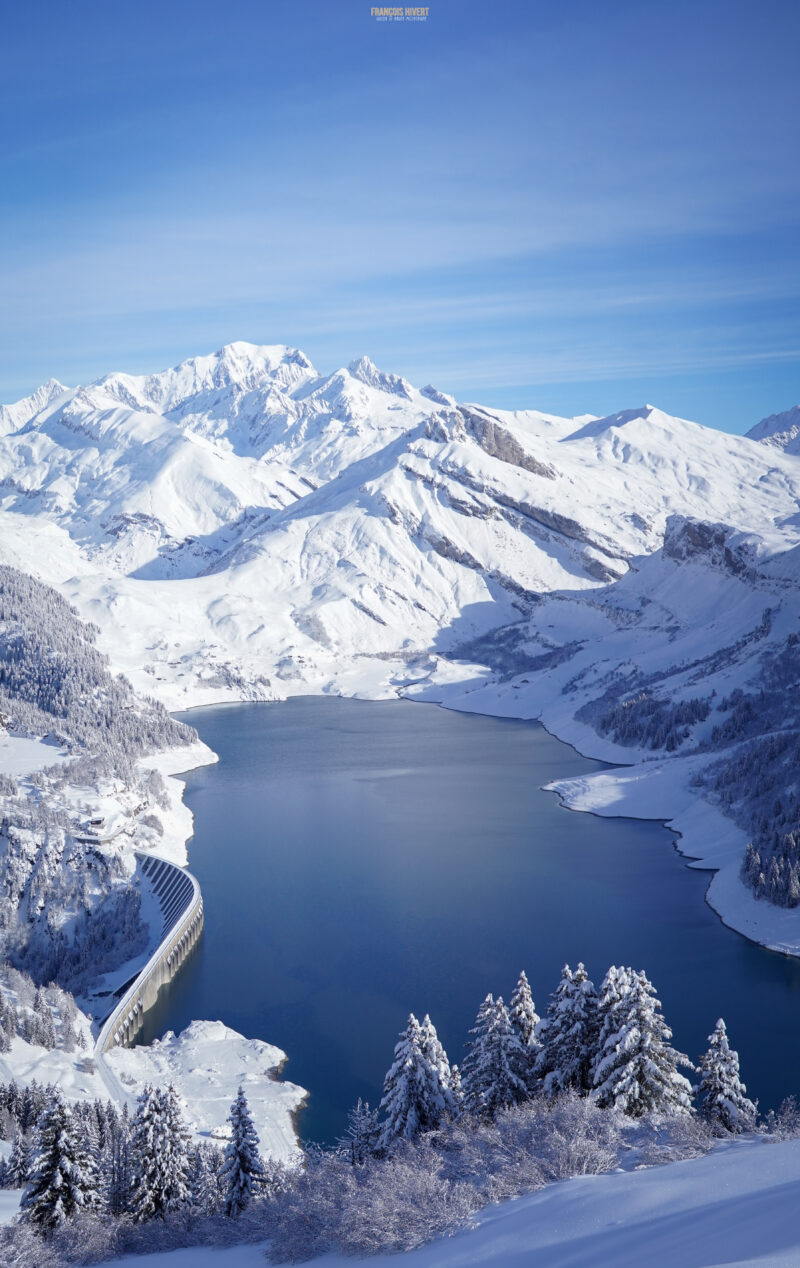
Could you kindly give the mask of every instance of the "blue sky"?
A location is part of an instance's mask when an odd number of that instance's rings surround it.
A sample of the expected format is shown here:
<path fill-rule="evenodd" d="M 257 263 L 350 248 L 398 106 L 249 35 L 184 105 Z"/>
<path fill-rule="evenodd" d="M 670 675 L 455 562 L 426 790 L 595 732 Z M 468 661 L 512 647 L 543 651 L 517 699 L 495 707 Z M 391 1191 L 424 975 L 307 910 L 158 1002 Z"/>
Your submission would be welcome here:
<path fill-rule="evenodd" d="M 0 210 L 0 400 L 14 400 L 51 375 L 73 384 L 115 369 L 151 371 L 235 339 L 299 345 L 324 372 L 365 353 L 385 368 L 487 404 L 600 414 L 649 400 L 674 413 L 737 431 L 800 400 L 800 91 L 796 69 L 800 16 L 797 1 L 525 0 L 431 0 L 427 23 L 377 23 L 362 2 L 145 1 L 129 6 L 34 0 L 4 9 L 0 73 L 2 184 Z"/>

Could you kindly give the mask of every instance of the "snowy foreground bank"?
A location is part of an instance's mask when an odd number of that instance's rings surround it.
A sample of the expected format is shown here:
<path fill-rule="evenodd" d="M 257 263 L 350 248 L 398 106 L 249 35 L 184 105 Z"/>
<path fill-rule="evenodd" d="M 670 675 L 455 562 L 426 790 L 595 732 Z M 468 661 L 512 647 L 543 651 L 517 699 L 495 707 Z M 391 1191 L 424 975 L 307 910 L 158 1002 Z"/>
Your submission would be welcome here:
<path fill-rule="evenodd" d="M 16 1036 L 9 1052 L 0 1055 L 0 1082 L 7 1083 L 14 1079 L 23 1087 L 33 1082 L 59 1085 L 67 1102 L 113 1098 L 120 1108 L 126 1103 L 133 1114 L 138 1097 L 148 1083 L 164 1087 L 172 1083 L 179 1091 L 190 1130 L 197 1141 L 224 1142 L 230 1132 L 225 1122 L 239 1086 L 245 1087 L 264 1154 L 275 1161 L 289 1163 L 298 1155 L 293 1116 L 306 1097 L 303 1089 L 276 1076 L 287 1055 L 269 1043 L 245 1038 L 219 1021 L 195 1021 L 179 1035 L 170 1032 L 150 1045 L 115 1049 L 102 1062 L 87 1056 L 91 1042 L 88 1019 L 81 1014 L 76 1023 L 86 1039 L 86 1047 L 69 1053 L 59 1048 L 50 1050 Z"/>
<path fill-rule="evenodd" d="M 800 1139 L 776 1144 L 750 1139 L 726 1143 L 702 1158 L 644 1170 L 578 1178 L 555 1184 L 531 1196 L 489 1207 L 478 1216 L 476 1228 L 403 1255 L 404 1268 L 471 1268 L 482 1264 L 510 1268 L 599 1268 L 677 1268 L 758 1265 L 762 1268 L 795 1268 L 800 1261 L 800 1226 L 797 1219 L 797 1194 L 800 1183 Z M 264 1268 L 263 1244 L 216 1249 L 195 1248 L 113 1261 L 114 1268 L 129 1265 L 139 1268 Z M 357 1261 L 326 1255 L 325 1268 L 342 1268 Z M 397 1263 L 396 1255 L 358 1260 L 364 1265 Z"/>

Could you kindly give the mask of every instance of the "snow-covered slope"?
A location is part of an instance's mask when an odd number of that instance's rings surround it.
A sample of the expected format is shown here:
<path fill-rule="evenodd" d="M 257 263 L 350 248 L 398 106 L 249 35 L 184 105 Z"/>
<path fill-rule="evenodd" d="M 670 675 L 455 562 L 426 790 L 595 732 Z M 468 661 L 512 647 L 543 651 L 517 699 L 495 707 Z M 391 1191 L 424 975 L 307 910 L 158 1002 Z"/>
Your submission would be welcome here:
<path fill-rule="evenodd" d="M 4 413 L 0 450 L 0 552 L 4 560 L 54 583 L 101 630 L 100 645 L 134 683 L 174 707 L 319 690 L 382 696 L 404 691 L 460 708 L 538 718 L 588 753 L 627 763 L 660 758 L 660 778 L 649 760 L 646 807 L 680 820 L 686 850 L 725 868 L 711 896 L 728 921 L 771 944 L 800 950 L 800 912 L 756 902 L 737 877 L 743 846 L 764 806 L 738 802 L 714 760 L 736 757 L 742 742 L 800 726 L 789 704 L 800 663 L 776 657 L 800 622 L 800 456 L 775 445 L 713 431 L 646 405 L 603 418 L 562 419 L 533 411 L 485 410 L 380 371 L 365 357 L 325 377 L 297 350 L 239 343 L 147 378 L 116 373 L 68 392 L 53 384 Z M 606 781 L 606 804 L 627 807 L 619 780 L 612 795 Z M 571 789 L 564 795 L 597 804 L 599 794 Z M 690 817 L 697 805 L 713 818 L 696 823 Z"/>
<path fill-rule="evenodd" d="M 734 1268 L 795 1268 L 800 1260 L 800 1236 L 796 1215 L 796 1190 L 800 1177 L 800 1142 L 795 1140 L 777 1144 L 745 1139 L 720 1147 L 707 1156 L 663 1167 L 567 1180 L 520 1199 L 491 1206 L 478 1216 L 477 1227 L 403 1255 L 404 1268 L 545 1268 L 668 1268 Z M 143 1268 L 262 1268 L 265 1248 L 257 1244 L 216 1249 L 200 1247 L 115 1260 L 112 1264 Z M 313 1262 L 332 1268 L 397 1264 L 397 1255 L 353 1259 L 329 1255 Z"/>

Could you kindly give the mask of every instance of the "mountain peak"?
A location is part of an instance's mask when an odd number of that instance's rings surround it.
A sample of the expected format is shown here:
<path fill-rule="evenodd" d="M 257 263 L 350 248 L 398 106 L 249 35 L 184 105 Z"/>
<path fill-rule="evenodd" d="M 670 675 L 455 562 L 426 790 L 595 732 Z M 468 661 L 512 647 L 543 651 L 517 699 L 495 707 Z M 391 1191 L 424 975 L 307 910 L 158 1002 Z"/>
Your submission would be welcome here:
<path fill-rule="evenodd" d="M 763 419 L 746 433 L 747 437 L 791 454 L 800 454 L 800 405 L 795 405 L 788 410 L 774 414 Z"/>
<path fill-rule="evenodd" d="M 272 385 L 285 388 L 294 386 L 302 379 L 316 375 L 312 365 L 301 351 L 286 345 L 258 345 L 242 341 L 234 341 L 209 354 L 189 358 L 166 370 L 148 375 L 109 374 L 89 386 L 88 393 L 91 399 L 94 389 L 130 408 L 151 412 L 167 413 L 182 409 L 187 403 L 204 394 L 217 394 L 227 388 L 247 392 Z"/>
<path fill-rule="evenodd" d="M 647 421 L 654 415 L 664 417 L 661 411 L 648 403 L 643 406 L 621 411 L 615 414 L 600 418 L 595 418 L 577 430 L 564 437 L 565 440 L 574 440 L 601 436 L 614 428 L 620 428 L 637 421 Z"/>
<path fill-rule="evenodd" d="M 55 378 L 51 378 L 41 385 L 30 395 L 12 404 L 0 406 L 0 434 L 8 433 L 22 427 L 55 400 L 71 390 Z"/>
<path fill-rule="evenodd" d="M 364 355 L 350 363 L 347 368 L 349 374 L 354 378 L 365 384 L 378 390 L 401 396 L 407 399 L 411 399 L 411 387 L 402 377 L 380 371 L 374 364 L 368 356 Z"/>

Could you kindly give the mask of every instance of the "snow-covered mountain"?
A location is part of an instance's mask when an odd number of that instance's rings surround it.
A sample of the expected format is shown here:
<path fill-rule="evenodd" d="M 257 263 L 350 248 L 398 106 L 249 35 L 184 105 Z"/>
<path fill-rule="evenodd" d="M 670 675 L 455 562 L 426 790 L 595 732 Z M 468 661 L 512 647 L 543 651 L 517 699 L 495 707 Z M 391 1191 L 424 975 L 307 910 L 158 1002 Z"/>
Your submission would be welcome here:
<path fill-rule="evenodd" d="M 800 404 L 788 410 L 765 418 L 747 433 L 750 438 L 760 441 L 793 454 L 800 454 Z"/>
<path fill-rule="evenodd" d="M 729 919 L 773 943 L 800 947 L 800 912 L 769 909 L 769 929 L 737 877 L 746 837 L 761 841 L 765 869 L 777 847 L 766 836 L 789 831 L 794 802 L 761 826 L 762 802 L 741 804 L 713 762 L 778 729 L 795 733 L 787 686 L 800 672 L 792 654 L 777 660 L 800 619 L 800 458 L 788 448 L 714 431 L 647 406 L 602 418 L 563 419 L 533 411 L 500 411 L 460 403 L 429 386 L 420 391 L 363 358 L 324 377 L 295 349 L 237 343 L 154 376 L 114 374 L 75 390 L 52 384 L 0 413 L 0 548 L 3 560 L 55 584 L 101 631 L 99 645 L 134 682 L 172 706 L 315 691 L 385 695 L 402 690 L 462 708 L 539 718 L 590 753 L 627 762 L 664 757 L 661 789 L 692 781 L 733 816 L 715 827 L 734 899 L 719 900 Z M 771 778 L 779 783 L 785 754 L 771 757 Z M 792 412 L 763 435 L 790 431 Z M 792 859 L 781 882 L 788 895 Z"/>

